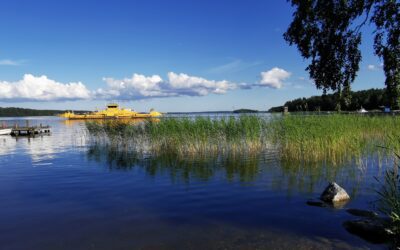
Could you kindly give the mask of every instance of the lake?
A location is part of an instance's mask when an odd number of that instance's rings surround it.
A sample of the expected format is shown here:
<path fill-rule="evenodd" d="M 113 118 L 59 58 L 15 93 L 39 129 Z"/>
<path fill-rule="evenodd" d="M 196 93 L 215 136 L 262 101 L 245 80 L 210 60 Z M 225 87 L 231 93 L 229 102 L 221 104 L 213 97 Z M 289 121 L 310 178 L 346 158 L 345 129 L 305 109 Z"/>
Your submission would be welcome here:
<path fill-rule="evenodd" d="M 82 121 L 67 121 L 54 117 L 29 117 L 25 118 L 0 118 L 0 122 L 25 124 L 27 118 L 31 125 L 50 124 L 53 133 L 33 138 L 0 136 L 0 249 L 269 249 L 273 248 L 322 249 L 340 248 L 345 249 L 364 248 L 381 249 L 384 245 L 371 244 L 347 232 L 342 225 L 345 220 L 356 218 L 346 212 L 345 208 L 356 208 L 371 209 L 377 197 L 375 191 L 379 186 L 374 177 L 382 178 L 386 167 L 393 165 L 393 160 L 372 155 L 336 166 L 324 164 L 316 166 L 299 165 L 282 162 L 275 150 L 267 150 L 260 154 L 231 157 L 190 157 L 186 158 L 145 156 L 141 158 L 91 142 Z M 307 199 L 317 199 L 330 180 L 334 180 L 348 191 L 352 199 L 341 208 L 307 206 Z"/>

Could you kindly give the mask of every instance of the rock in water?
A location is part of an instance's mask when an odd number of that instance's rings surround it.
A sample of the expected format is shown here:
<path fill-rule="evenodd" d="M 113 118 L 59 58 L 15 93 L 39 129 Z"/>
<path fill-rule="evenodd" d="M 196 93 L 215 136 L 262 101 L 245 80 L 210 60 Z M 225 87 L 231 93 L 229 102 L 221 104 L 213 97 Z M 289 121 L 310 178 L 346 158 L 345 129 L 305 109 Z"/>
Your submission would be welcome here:
<path fill-rule="evenodd" d="M 350 197 L 345 190 L 336 183 L 335 182 L 331 182 L 326 188 L 322 194 L 320 199 L 326 202 L 330 202 L 333 203 L 338 202 L 345 201 L 350 199 Z"/>
<path fill-rule="evenodd" d="M 345 210 L 350 214 L 351 214 L 355 216 L 369 218 L 377 218 L 378 216 L 379 215 L 375 212 L 366 210 L 358 209 L 353 209 L 352 208 Z"/>
<path fill-rule="evenodd" d="M 370 242 L 375 243 L 383 243 L 387 241 L 390 237 L 390 236 L 385 227 L 379 220 L 350 220 L 352 221 L 347 221 L 343 223 L 343 225 L 346 229 L 347 231 L 360 237 Z"/>

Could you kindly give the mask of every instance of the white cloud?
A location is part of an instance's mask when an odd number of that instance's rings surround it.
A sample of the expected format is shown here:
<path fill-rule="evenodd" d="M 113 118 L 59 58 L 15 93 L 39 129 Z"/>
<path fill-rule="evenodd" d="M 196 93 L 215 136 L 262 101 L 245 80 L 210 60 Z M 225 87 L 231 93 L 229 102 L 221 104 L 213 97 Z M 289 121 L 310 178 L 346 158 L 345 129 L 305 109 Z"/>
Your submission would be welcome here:
<path fill-rule="evenodd" d="M 18 66 L 22 64 L 24 62 L 22 61 L 16 61 L 7 59 L 4 59 L 0 60 L 0 65 L 5 66 Z"/>
<path fill-rule="evenodd" d="M 249 62 L 243 61 L 239 59 L 236 59 L 232 61 L 225 64 L 214 67 L 208 70 L 209 73 L 221 74 L 224 73 L 230 73 L 239 72 L 245 70 L 261 65 L 262 63 L 261 61 L 257 61 Z"/>
<path fill-rule="evenodd" d="M 184 73 L 180 73 L 168 72 L 166 80 L 158 75 L 147 76 L 139 74 L 133 74 L 131 78 L 117 79 L 109 77 L 103 78 L 108 87 L 104 89 L 98 89 L 95 93 L 96 98 L 109 99 L 119 99 L 123 100 L 157 98 L 162 97 L 195 96 L 205 96 L 211 94 L 226 94 L 228 91 L 238 89 L 251 89 L 254 87 L 262 87 L 281 88 L 284 80 L 290 77 L 291 73 L 276 67 L 268 71 L 260 73 L 262 77 L 261 82 L 256 84 L 242 83 L 236 83 L 225 80 L 211 80 L 196 76 L 191 76 Z"/>
<path fill-rule="evenodd" d="M 183 73 L 177 74 L 173 72 L 168 72 L 168 82 L 171 89 L 175 90 L 181 94 L 194 96 L 198 95 L 202 96 L 207 95 L 211 93 L 218 94 L 225 94 L 228 90 L 232 90 L 236 88 L 236 84 L 230 82 L 225 80 L 220 81 L 210 80 L 205 79 L 200 77 L 192 76 Z"/>
<path fill-rule="evenodd" d="M 273 88 L 278 89 L 282 87 L 283 85 L 283 81 L 290 77 L 292 73 L 285 71 L 286 70 L 279 68 L 275 67 L 270 70 L 265 72 L 261 72 L 261 77 L 260 86 L 264 86 Z"/>
<path fill-rule="evenodd" d="M 261 81 L 258 83 L 236 83 L 225 80 L 211 80 L 196 76 L 191 76 L 184 73 L 180 73 L 168 72 L 166 80 L 158 75 L 147 76 L 140 74 L 133 74 L 131 78 L 117 79 L 110 77 L 102 78 L 108 86 L 92 91 L 88 90 L 84 84 L 80 82 L 62 83 L 56 81 L 48 78 L 45 75 L 37 77 L 30 74 L 25 74 L 22 80 L 14 82 L 0 81 L 0 101 L 7 102 L 34 101 L 60 101 L 64 100 L 97 99 L 136 100 L 143 99 L 167 97 L 192 96 L 205 96 L 211 94 L 226 94 L 228 91 L 238 89 L 251 89 L 255 87 L 262 87 L 281 88 L 284 80 L 290 77 L 291 73 L 276 67 L 268 71 L 261 73 Z"/>
<path fill-rule="evenodd" d="M 236 89 L 236 84 L 230 82 L 225 80 L 220 81 L 208 80 L 204 78 L 188 75 L 183 73 L 177 74 L 173 72 L 167 73 L 168 80 L 163 80 L 159 75 L 147 76 L 135 74 L 130 78 L 125 78 L 121 80 L 110 78 L 102 78 L 107 83 L 108 87 L 107 89 L 100 89 L 95 92 L 98 97 L 110 99 L 114 98 L 121 99 L 130 99 L 134 98 L 138 99 L 162 97 L 189 96 L 204 96 L 212 93 L 215 94 L 224 94 L 229 90 Z"/>
<path fill-rule="evenodd" d="M 30 74 L 25 74 L 22 80 L 15 82 L 0 81 L 0 101 L 52 101 L 67 100 L 88 99 L 91 95 L 90 91 L 80 82 L 73 82 L 65 84 L 57 82 L 48 78 L 44 75 L 39 77 L 36 77 Z"/>
<path fill-rule="evenodd" d="M 383 68 L 383 63 L 378 64 L 380 65 L 369 64 L 367 67 L 367 69 L 371 71 L 375 71 L 379 70 Z"/>
<path fill-rule="evenodd" d="M 234 69 L 235 69 L 239 68 L 242 62 L 242 61 L 237 59 L 228 63 L 214 67 L 209 70 L 210 73 L 222 73 L 232 71 Z"/>
<path fill-rule="evenodd" d="M 108 77 L 102 79 L 107 83 L 108 87 L 106 90 L 98 89 L 95 94 L 100 97 L 107 98 L 107 99 L 112 98 L 124 99 L 141 98 L 162 97 L 169 96 L 169 94 L 162 91 L 163 79 L 158 75 L 149 76 L 149 77 L 139 74 L 133 74 L 132 78 L 125 78 L 121 80 L 116 79 Z"/>

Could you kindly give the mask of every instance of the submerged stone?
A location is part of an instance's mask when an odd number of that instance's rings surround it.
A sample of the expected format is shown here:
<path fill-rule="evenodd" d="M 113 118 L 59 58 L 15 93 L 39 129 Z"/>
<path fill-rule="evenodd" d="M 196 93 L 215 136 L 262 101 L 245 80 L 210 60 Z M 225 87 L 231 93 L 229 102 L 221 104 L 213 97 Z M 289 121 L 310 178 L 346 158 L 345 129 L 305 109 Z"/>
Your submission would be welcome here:
<path fill-rule="evenodd" d="M 375 243 L 382 243 L 387 242 L 390 238 L 391 237 L 381 220 L 368 220 L 362 219 L 364 220 L 353 220 L 344 222 L 343 226 L 344 226 L 347 231 L 364 239 L 370 242 Z"/>
<path fill-rule="evenodd" d="M 350 199 L 350 197 L 346 191 L 336 183 L 335 182 L 331 182 L 325 189 L 322 194 L 320 199 L 326 202 L 330 202 L 333 203 L 346 201 Z"/>
<path fill-rule="evenodd" d="M 347 209 L 346 211 L 350 214 L 354 215 L 354 216 L 370 218 L 374 218 L 378 217 L 378 214 L 375 212 L 366 210 L 358 209 Z"/>

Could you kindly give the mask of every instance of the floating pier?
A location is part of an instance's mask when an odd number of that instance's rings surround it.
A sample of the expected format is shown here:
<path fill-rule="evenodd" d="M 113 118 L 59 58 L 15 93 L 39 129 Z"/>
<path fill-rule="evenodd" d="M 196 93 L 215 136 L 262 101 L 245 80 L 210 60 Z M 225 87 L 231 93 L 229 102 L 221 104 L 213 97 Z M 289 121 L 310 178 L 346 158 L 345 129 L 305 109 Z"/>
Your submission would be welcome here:
<path fill-rule="evenodd" d="M 18 124 L 17 124 L 12 128 L 11 135 L 14 136 L 32 136 L 42 134 L 47 134 L 51 132 L 50 127 L 51 126 L 44 126 L 41 124 L 38 126 L 29 126 L 29 121 L 26 121 L 26 126 L 22 127 L 18 126 Z"/>

